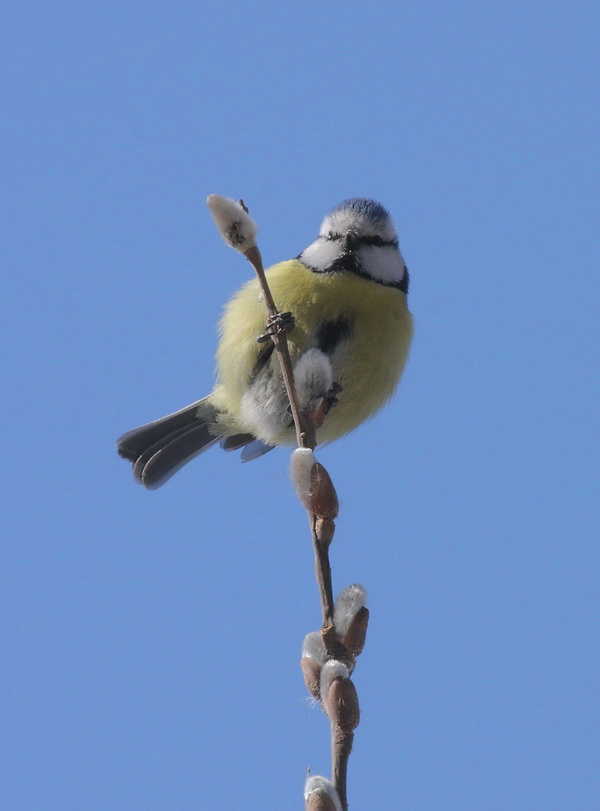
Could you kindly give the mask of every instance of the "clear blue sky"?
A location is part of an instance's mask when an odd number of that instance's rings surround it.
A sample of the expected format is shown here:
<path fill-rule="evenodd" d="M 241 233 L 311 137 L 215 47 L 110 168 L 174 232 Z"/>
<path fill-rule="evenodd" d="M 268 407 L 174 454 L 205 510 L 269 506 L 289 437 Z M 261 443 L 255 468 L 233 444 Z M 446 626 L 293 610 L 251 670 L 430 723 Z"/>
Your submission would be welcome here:
<path fill-rule="evenodd" d="M 203 201 L 209 192 L 244 198 L 261 228 L 261 248 L 268 263 L 296 255 L 314 236 L 324 213 L 345 197 L 372 196 L 391 209 L 412 276 L 410 303 L 418 330 L 405 379 L 392 405 L 356 434 L 320 452 L 343 502 L 332 553 L 336 591 L 357 580 L 368 589 L 372 628 L 354 676 L 363 712 L 350 767 L 351 808 L 420 811 L 591 811 L 600 805 L 598 426 L 600 276 L 598 250 L 598 9 L 591 2 L 357 3 L 42 2 L 20 1 L 2 11 L 2 235 L 4 406 L 1 602 L 2 615 L 0 806 L 13 811 L 166 811 L 301 808 L 305 771 L 330 774 L 326 719 L 306 699 L 298 664 L 302 636 L 320 623 L 306 520 L 287 477 L 288 453 L 281 449 L 248 466 L 216 449 L 152 494 L 137 486 L 114 448 L 119 433 L 197 399 L 212 387 L 216 323 L 224 302 L 252 270 L 220 241 Z"/>

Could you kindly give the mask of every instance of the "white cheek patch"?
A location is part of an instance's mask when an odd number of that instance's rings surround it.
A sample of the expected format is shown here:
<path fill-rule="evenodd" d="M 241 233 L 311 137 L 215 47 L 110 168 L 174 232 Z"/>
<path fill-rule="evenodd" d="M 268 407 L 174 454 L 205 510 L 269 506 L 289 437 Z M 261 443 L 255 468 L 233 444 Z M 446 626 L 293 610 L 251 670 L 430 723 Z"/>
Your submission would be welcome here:
<path fill-rule="evenodd" d="M 327 240 L 319 238 L 306 248 L 300 256 L 300 261 L 319 272 L 325 272 L 343 253 L 340 241 Z"/>
<path fill-rule="evenodd" d="M 398 285 L 402 282 L 405 272 L 405 265 L 402 255 L 397 247 L 389 245 L 385 246 L 377 245 L 362 245 L 355 254 L 359 263 L 361 273 L 372 278 L 376 281 L 388 285 Z M 331 240 L 320 237 L 305 249 L 299 258 L 306 265 L 318 272 L 327 272 L 344 254 L 341 240 Z"/>
<path fill-rule="evenodd" d="M 405 264 L 402 256 L 400 252 L 397 248 L 390 246 L 363 246 L 358 251 L 358 255 L 361 267 L 363 271 L 377 281 L 390 285 L 398 284 L 402 281 L 405 270 Z"/>

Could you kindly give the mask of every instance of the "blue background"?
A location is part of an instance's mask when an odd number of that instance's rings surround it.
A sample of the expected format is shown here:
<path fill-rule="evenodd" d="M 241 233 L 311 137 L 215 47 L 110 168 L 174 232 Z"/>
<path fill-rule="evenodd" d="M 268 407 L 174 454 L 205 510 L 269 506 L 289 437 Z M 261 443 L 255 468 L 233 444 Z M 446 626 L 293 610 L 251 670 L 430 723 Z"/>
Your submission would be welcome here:
<path fill-rule="evenodd" d="M 393 403 L 359 432 L 319 452 L 339 491 L 341 511 L 332 553 L 336 591 L 357 580 L 368 589 L 372 628 L 354 676 L 363 714 L 350 764 L 349 797 L 353 809 L 595 809 L 599 808 L 598 355 L 600 292 L 598 257 L 598 8 L 588 2 L 312 2 L 21 2 L 1 14 L 0 56 L 4 87 L 1 135 L 5 186 L 1 199 L 4 379 L 1 599 L 2 807 L 16 811 L 301 808 L 305 769 L 329 775 L 329 734 L 324 716 L 307 701 L 298 666 L 301 639 L 321 621 L 306 519 L 287 478 L 288 452 L 281 449 L 248 466 L 215 449 L 152 494 L 136 486 L 113 444 L 120 433 L 205 395 L 212 386 L 216 323 L 225 299 L 251 274 L 251 267 L 220 241 L 203 201 L 209 192 L 244 198 L 261 228 L 260 243 L 266 263 L 294 256 L 313 239 L 323 215 L 344 197 L 372 195 L 392 211 L 411 275 L 416 337 L 404 380 Z"/>

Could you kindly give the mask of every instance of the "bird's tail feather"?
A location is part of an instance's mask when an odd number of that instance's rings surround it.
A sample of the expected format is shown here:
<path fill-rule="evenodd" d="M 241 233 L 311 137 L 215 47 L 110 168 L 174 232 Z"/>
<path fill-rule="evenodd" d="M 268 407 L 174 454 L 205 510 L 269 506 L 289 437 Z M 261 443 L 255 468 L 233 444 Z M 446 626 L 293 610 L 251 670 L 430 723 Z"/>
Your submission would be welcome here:
<path fill-rule="evenodd" d="M 134 477 L 148 489 L 157 489 L 189 461 L 217 442 L 219 438 L 210 432 L 210 427 L 215 425 L 217 417 L 216 409 L 207 397 L 192 404 L 174 413 L 125 433 L 118 441 L 118 453 L 132 462 Z"/>

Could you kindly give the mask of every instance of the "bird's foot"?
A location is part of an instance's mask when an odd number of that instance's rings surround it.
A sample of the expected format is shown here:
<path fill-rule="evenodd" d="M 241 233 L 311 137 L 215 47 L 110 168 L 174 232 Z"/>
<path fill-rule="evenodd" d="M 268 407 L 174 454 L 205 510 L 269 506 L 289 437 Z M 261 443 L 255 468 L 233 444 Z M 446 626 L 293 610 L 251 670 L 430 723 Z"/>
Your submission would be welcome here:
<path fill-rule="evenodd" d="M 312 399 L 307 405 L 305 412 L 315 429 L 319 429 L 322 425 L 329 411 L 338 403 L 338 399 L 337 395 L 342 391 L 342 387 L 339 383 L 334 382 L 326 394 Z"/>
<path fill-rule="evenodd" d="M 294 328 L 295 324 L 295 319 L 291 312 L 285 312 L 281 313 L 277 313 L 268 319 L 265 333 L 256 338 L 258 343 L 263 343 L 274 338 L 272 337 L 284 331 L 287 333 L 291 332 Z"/>

